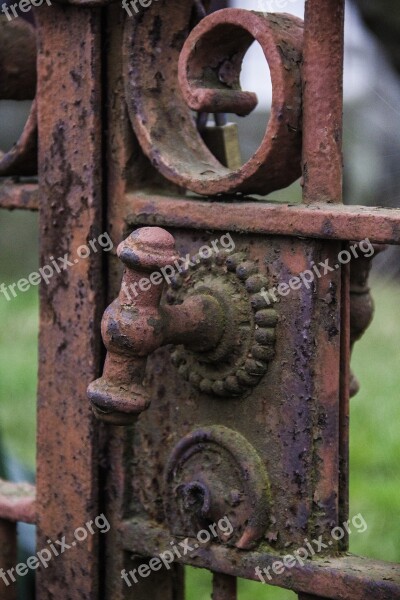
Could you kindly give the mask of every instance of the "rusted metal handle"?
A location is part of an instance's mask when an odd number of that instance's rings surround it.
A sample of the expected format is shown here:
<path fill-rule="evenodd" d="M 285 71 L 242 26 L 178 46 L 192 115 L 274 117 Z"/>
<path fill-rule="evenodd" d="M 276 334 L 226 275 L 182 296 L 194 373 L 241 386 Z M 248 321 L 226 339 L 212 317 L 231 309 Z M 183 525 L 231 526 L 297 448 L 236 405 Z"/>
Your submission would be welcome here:
<path fill-rule="evenodd" d="M 222 309 L 216 299 L 205 293 L 190 296 L 179 306 L 160 306 L 163 289 L 163 278 L 161 270 L 178 259 L 173 236 L 163 229 L 146 227 L 137 230 L 118 246 L 117 254 L 126 266 L 119 296 L 106 310 L 102 322 L 102 337 L 108 352 L 102 377 L 89 385 L 88 393 L 95 415 L 101 420 L 116 425 L 130 425 L 145 410 L 149 407 L 150 399 L 143 383 L 148 356 L 156 349 L 168 343 L 183 344 L 201 352 L 212 348 L 218 343 L 223 331 Z"/>

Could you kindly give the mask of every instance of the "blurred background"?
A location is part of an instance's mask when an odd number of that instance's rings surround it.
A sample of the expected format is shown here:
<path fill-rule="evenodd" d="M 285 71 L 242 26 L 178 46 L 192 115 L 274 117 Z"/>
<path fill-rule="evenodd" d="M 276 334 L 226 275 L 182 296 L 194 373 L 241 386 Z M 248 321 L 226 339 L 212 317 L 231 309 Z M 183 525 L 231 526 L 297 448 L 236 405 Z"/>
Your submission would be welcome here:
<path fill-rule="evenodd" d="M 361 390 L 351 403 L 351 516 L 361 513 L 368 525 L 367 532 L 350 535 L 350 551 L 371 557 L 400 562 L 400 436 L 397 429 L 400 418 L 400 255 L 398 249 L 389 249 L 375 260 L 372 279 L 372 288 L 376 306 L 374 322 L 355 349 L 352 366 L 361 384 Z M 400 207 L 400 6 L 397 0 L 355 0 L 347 3 L 345 77 L 345 203 Z M 37 288 L 32 288 L 9 302 L 0 293 L 0 445 L 0 476 L 16 480 L 34 479 L 35 447 L 38 305 Z M 38 221 L 35 213 L 4 211 L 0 212 L 0 283 L 13 283 L 38 268 Z M 258 109 L 244 120 L 230 115 L 239 125 L 242 154 L 244 160 L 253 153 L 262 137 L 268 117 L 271 91 L 267 65 L 259 47 L 255 43 L 246 57 L 242 80 L 243 88 L 257 92 L 259 99 Z M 0 149 L 8 150 L 19 136 L 29 110 L 29 103 L 0 101 Z M 231 6 L 271 12 L 289 12 L 303 17 L 305 3 L 301 0 L 232 0 Z M 261 599 L 288 600 L 297 597 L 292 593 L 249 582 L 240 582 L 239 600 Z M 190 599 L 199 600 L 210 598 L 211 582 L 209 575 L 201 570 L 189 569 L 187 579 Z M 270 196 L 274 199 L 293 202 L 300 201 L 301 189 L 298 183 Z M 33 538 L 31 531 L 25 529 L 20 533 L 28 550 Z M 26 589 L 20 596 L 23 600 L 31 599 Z"/>

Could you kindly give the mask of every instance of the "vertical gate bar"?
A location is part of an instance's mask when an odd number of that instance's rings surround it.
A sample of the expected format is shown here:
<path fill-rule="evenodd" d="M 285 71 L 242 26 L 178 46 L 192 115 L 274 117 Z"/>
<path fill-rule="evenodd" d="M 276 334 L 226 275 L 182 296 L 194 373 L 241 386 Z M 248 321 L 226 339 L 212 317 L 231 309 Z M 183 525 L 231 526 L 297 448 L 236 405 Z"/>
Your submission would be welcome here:
<path fill-rule="evenodd" d="M 116 579 L 115 581 L 118 599 L 129 600 L 162 600 L 184 600 L 184 566 L 177 564 L 171 564 L 169 570 L 164 568 L 156 571 L 151 571 L 144 576 L 140 576 L 140 569 L 149 564 L 151 557 L 142 557 L 131 560 L 126 552 L 125 562 L 126 570 L 121 594 Z"/>
<path fill-rule="evenodd" d="M 343 169 L 342 146 L 343 100 L 344 13 L 344 0 L 306 0 L 305 9 L 304 58 L 303 71 L 303 184 L 303 199 L 305 203 L 319 202 L 342 203 L 342 173 Z"/>
<path fill-rule="evenodd" d="M 129 146 L 133 136 L 127 115 L 124 93 L 124 81 L 122 73 L 122 47 L 124 15 L 119 5 L 110 5 L 107 9 L 107 27 L 106 31 L 107 45 L 106 61 L 107 99 L 107 131 L 106 146 L 107 165 L 106 184 L 108 201 L 106 219 L 115 248 L 122 240 L 125 227 L 123 208 L 127 183 L 126 178 L 128 161 L 134 150 Z M 125 458 L 127 439 L 125 428 L 109 427 L 107 433 L 107 450 L 104 476 L 107 491 L 106 506 L 111 525 L 108 542 L 105 548 L 105 566 L 107 573 L 105 580 L 104 600 L 125 600 L 130 597 L 140 600 L 148 590 L 141 591 L 146 582 L 134 586 L 129 590 L 121 575 L 123 568 L 128 572 L 136 566 L 120 546 L 118 526 L 124 515 L 126 490 L 129 479 Z M 108 287 L 110 295 L 108 302 L 112 300 L 113 292 L 113 279 L 117 282 L 120 276 L 117 258 L 114 253 L 108 257 Z M 153 580 L 154 590 L 159 582 L 157 577 L 157 582 Z M 158 599 L 154 591 L 151 595 L 154 600 Z M 164 590 L 164 586 L 160 585 L 160 595 Z M 165 578 L 170 577 L 169 571 Z"/>
<path fill-rule="evenodd" d="M 48 540 L 56 541 L 65 536 L 67 544 L 74 540 L 74 531 L 99 516 L 97 473 L 97 429 L 86 396 L 87 385 L 100 371 L 100 349 L 99 324 L 103 305 L 102 250 L 90 251 L 88 258 L 79 258 L 78 249 L 102 234 L 101 130 L 100 9 L 56 5 L 36 10 L 38 29 L 38 85 L 40 232 L 40 265 L 52 265 L 51 260 L 66 256 L 74 264 L 41 283 L 41 293 L 39 346 L 37 506 L 38 512 L 38 549 L 49 548 Z M 37 571 L 37 589 L 40 600 L 51 598 L 94 600 L 98 598 L 98 535 L 88 534 L 87 539 L 64 552 L 62 558 L 53 557 L 47 568 Z"/>
<path fill-rule="evenodd" d="M 339 487 L 339 520 L 341 525 L 349 518 L 349 429 L 350 407 L 350 300 L 350 264 L 342 266 L 342 286 L 341 329 L 341 380 L 339 434 L 339 454 L 340 458 Z M 341 542 L 341 550 L 346 551 L 348 548 L 348 533 L 344 527 L 345 535 Z"/>
<path fill-rule="evenodd" d="M 106 55 L 107 73 L 107 179 L 106 183 L 108 200 L 107 209 L 107 220 L 109 231 L 115 246 L 126 236 L 126 221 L 127 209 L 126 194 L 128 187 L 135 184 L 139 185 L 148 167 L 141 154 L 127 115 L 122 68 L 124 13 L 118 4 L 107 7 L 107 51 Z M 184 567 L 175 564 L 171 570 L 153 573 L 148 579 L 142 579 L 130 588 L 120 575 L 124 567 L 128 573 L 135 567 L 135 563 L 120 546 L 119 524 L 129 511 L 132 483 L 135 472 L 127 468 L 126 459 L 127 446 L 132 441 L 132 431 L 117 427 L 109 427 L 107 433 L 107 455 L 105 471 L 107 493 L 106 502 L 111 525 L 111 529 L 107 539 L 105 558 L 107 574 L 105 581 L 104 600 L 144 600 L 151 596 L 152 600 L 184 600 Z M 120 285 L 121 265 L 114 252 L 108 255 L 108 288 L 110 292 L 109 301 L 113 299 Z"/>
<path fill-rule="evenodd" d="M 17 600 L 17 587 L 16 583 L 13 583 L 10 577 L 7 573 L 8 570 L 17 566 L 17 525 L 16 523 L 0 519 L 0 570 L 1 576 L 0 583 L 0 596 L 1 600 Z"/>
<path fill-rule="evenodd" d="M 313 443 L 314 460 L 318 466 L 312 497 L 312 501 L 319 506 L 320 516 L 314 519 L 312 525 L 315 529 L 314 534 L 318 536 L 322 531 L 324 540 L 333 551 L 337 543 L 330 536 L 331 528 L 339 524 L 339 426 L 341 349 L 340 326 L 341 272 L 338 268 L 328 276 L 322 276 L 316 283 L 317 300 L 313 314 L 316 325 L 314 336 L 316 352 L 311 376 L 313 381 L 313 396 L 315 409 Z M 313 261 L 317 264 L 326 259 L 330 265 L 336 265 L 341 247 L 339 242 L 322 242 L 314 246 Z"/>
<path fill-rule="evenodd" d="M 213 573 L 213 587 L 212 600 L 237 600 L 237 579 L 236 577 L 220 573 Z"/>

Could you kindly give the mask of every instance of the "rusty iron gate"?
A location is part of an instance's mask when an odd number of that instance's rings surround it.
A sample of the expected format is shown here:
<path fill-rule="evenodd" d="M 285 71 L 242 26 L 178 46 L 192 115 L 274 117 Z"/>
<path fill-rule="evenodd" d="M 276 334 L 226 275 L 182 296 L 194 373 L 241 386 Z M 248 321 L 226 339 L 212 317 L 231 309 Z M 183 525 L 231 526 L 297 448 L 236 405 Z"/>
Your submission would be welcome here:
<path fill-rule="evenodd" d="M 368 325 L 372 312 L 367 279 L 371 261 L 363 256 L 349 264 L 336 264 L 340 253 L 357 253 L 366 237 L 377 246 L 400 243 L 400 210 L 342 205 L 342 93 L 344 0 L 307 0 L 304 21 L 287 14 L 267 14 L 234 8 L 209 13 L 208 1 L 160 0 L 125 3 L 131 12 L 105 0 L 68 0 L 35 7 L 36 29 L 19 19 L 2 23 L 1 98 L 35 99 L 20 141 L 0 159 L 0 207 L 40 210 L 40 263 L 45 266 L 52 257 L 74 256 L 78 249 L 107 231 L 118 251 L 91 253 L 72 268 L 63 270 L 40 289 L 37 487 L 2 483 L 0 490 L 0 568 L 16 566 L 16 522 L 36 523 L 38 550 L 104 513 L 112 526 L 106 536 L 95 535 L 36 572 L 38 599 L 178 600 L 184 598 L 184 564 L 213 571 L 213 600 L 236 599 L 236 577 L 259 580 L 257 573 L 275 573 L 270 583 L 296 592 L 301 600 L 400 600 L 400 575 L 398 566 L 347 554 L 347 535 L 335 540 L 331 532 L 348 520 L 348 473 L 349 397 L 358 387 L 349 367 L 351 347 Z M 204 114 L 216 114 L 214 129 L 225 151 L 236 150 L 221 114 L 248 115 L 256 105 L 256 96 L 241 89 L 239 76 L 243 57 L 254 39 L 261 45 L 270 68 L 273 96 L 270 119 L 261 146 L 243 166 L 216 159 L 207 146 Z M 261 197 L 288 185 L 301 176 L 303 203 L 277 203 Z M 311 559 L 289 565 L 291 555 L 313 537 L 322 541 L 320 551 Z M 1 584 L 1 600 L 16 599 L 16 587 Z M 159 555 L 168 551 L 175 553 L 173 564 L 161 569 Z"/>

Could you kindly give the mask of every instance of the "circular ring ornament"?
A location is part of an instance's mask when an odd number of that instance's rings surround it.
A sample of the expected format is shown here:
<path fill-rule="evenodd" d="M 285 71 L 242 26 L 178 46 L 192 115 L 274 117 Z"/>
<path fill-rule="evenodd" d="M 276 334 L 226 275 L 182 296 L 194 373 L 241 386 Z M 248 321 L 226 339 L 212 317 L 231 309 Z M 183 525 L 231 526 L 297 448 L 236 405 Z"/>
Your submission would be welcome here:
<path fill-rule="evenodd" d="M 291 184 L 301 175 L 301 78 L 300 67 L 302 58 L 303 22 L 292 15 L 260 13 L 241 9 L 224 9 L 207 16 L 189 34 L 188 29 L 190 2 L 185 9 L 180 1 L 160 0 L 137 19 L 127 19 L 124 34 L 124 73 L 126 98 L 131 122 L 143 150 L 157 169 L 169 180 L 187 189 L 202 195 L 268 193 Z M 250 160 L 237 170 L 231 170 L 221 165 L 206 146 L 197 130 L 192 110 L 214 112 L 235 112 L 240 115 L 247 115 L 257 104 L 256 95 L 240 89 L 240 72 L 244 55 L 255 39 L 260 44 L 270 68 L 273 92 L 271 114 L 265 134 L 260 146 Z"/>
<path fill-rule="evenodd" d="M 38 150 L 37 125 L 37 103 L 35 98 L 32 104 L 27 120 L 20 137 L 10 150 L 4 153 L 0 151 L 0 176 L 29 176 L 37 174 L 37 154 Z"/>
<path fill-rule="evenodd" d="M 265 291 L 269 288 L 267 278 L 259 272 L 257 264 L 247 258 L 246 253 L 238 253 L 227 255 L 222 252 L 213 258 L 198 258 L 197 263 L 183 274 L 175 276 L 165 298 L 169 304 L 180 304 L 190 295 L 203 293 L 215 297 L 222 307 L 225 316 L 225 330 L 217 347 L 210 352 L 199 352 L 191 351 L 182 346 L 175 347 L 172 351 L 172 360 L 181 376 L 200 392 L 221 397 L 241 396 L 256 386 L 267 372 L 269 363 L 275 356 L 275 329 L 278 322 L 278 315 Z"/>
<path fill-rule="evenodd" d="M 0 151 L 0 176 L 29 176 L 37 174 L 37 103 L 35 98 L 36 82 L 36 32 L 32 25 L 21 19 L 9 22 L 4 15 L 0 20 L 0 66 L 1 70 L 0 87 L 0 99 L 5 100 L 33 100 L 28 117 L 20 137 L 12 147 L 6 152 Z"/>

